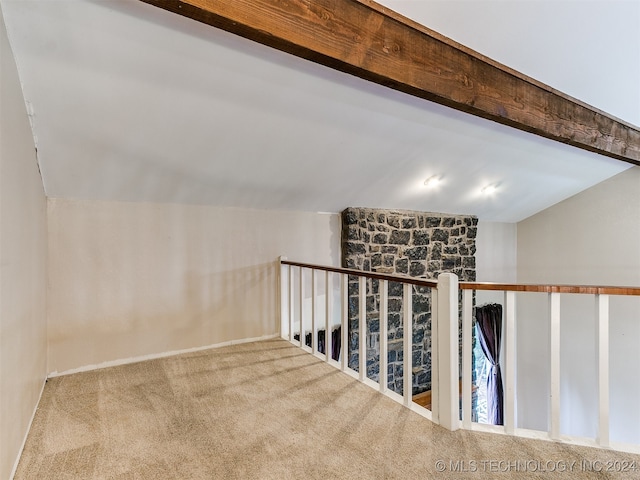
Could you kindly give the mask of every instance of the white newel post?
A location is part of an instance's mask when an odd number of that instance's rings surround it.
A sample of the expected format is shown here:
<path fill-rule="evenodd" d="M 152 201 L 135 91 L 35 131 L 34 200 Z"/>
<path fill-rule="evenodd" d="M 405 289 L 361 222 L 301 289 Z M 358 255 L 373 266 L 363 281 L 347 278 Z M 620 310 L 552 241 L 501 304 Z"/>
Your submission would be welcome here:
<path fill-rule="evenodd" d="M 284 267 L 281 261 L 287 260 L 287 257 L 281 256 L 278 259 L 279 291 L 279 306 L 278 304 L 280 319 L 280 336 L 285 339 L 288 338 L 288 321 L 287 317 L 288 309 L 288 286 L 287 282 L 288 276 L 288 271 L 285 276 Z M 287 308 L 284 308 L 286 304 Z"/>
<path fill-rule="evenodd" d="M 286 332 L 285 334 L 286 329 L 284 327 L 285 323 L 284 312 L 284 308 L 282 308 L 284 304 L 284 276 L 282 272 L 282 260 L 286 260 L 286 257 L 280 256 L 278 258 L 278 312 L 280 315 L 280 336 L 285 339 Z"/>
<path fill-rule="evenodd" d="M 432 310 L 431 327 L 431 333 L 432 337 L 431 348 L 431 377 L 432 399 L 432 406 L 431 410 L 432 414 L 432 420 L 436 423 L 440 424 L 439 417 L 439 406 L 440 402 L 439 393 L 439 351 L 437 338 L 439 338 L 438 325 L 438 289 L 434 287 L 431 291 L 432 301 L 431 312 Z"/>
<path fill-rule="evenodd" d="M 438 278 L 438 313 L 437 317 L 438 327 L 438 373 L 439 424 L 451 431 L 459 430 L 460 426 L 459 411 L 459 345 L 458 322 L 458 277 L 451 273 L 443 273 Z"/>

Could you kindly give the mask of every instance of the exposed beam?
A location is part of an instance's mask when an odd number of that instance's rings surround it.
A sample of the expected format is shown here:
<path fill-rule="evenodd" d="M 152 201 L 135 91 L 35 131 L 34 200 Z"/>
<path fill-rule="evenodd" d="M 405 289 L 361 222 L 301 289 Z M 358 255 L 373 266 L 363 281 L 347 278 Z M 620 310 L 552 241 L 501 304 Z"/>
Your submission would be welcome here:
<path fill-rule="evenodd" d="M 640 166 L 640 129 L 568 96 L 473 51 L 370 0 L 141 0 L 148 3 L 295 55 L 385 86 L 519 129 Z"/>

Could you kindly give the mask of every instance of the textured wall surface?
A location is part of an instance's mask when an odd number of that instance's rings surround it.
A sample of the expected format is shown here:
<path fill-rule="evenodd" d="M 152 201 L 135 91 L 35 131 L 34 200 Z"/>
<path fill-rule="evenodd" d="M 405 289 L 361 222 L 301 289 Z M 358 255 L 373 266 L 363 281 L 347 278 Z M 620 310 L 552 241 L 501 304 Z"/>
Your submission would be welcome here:
<path fill-rule="evenodd" d="M 476 276 L 475 265 L 477 218 L 472 216 L 361 208 L 348 208 L 342 214 L 342 258 L 344 267 L 367 271 L 404 275 L 435 280 L 440 273 L 450 272 L 458 275 L 461 281 L 474 281 Z M 431 389 L 431 293 L 428 287 L 413 287 L 413 330 L 412 334 L 413 390 L 416 393 Z M 388 349 L 388 387 L 397 392 L 402 392 L 403 373 L 402 284 L 390 282 L 388 294 Z M 367 375 L 377 381 L 379 372 L 379 306 L 380 300 L 378 280 L 368 280 L 366 297 L 367 307 Z M 358 369 L 358 344 L 360 336 L 358 322 L 359 298 L 357 277 L 351 277 L 349 284 L 349 324 L 350 330 L 349 361 L 351 368 Z"/>

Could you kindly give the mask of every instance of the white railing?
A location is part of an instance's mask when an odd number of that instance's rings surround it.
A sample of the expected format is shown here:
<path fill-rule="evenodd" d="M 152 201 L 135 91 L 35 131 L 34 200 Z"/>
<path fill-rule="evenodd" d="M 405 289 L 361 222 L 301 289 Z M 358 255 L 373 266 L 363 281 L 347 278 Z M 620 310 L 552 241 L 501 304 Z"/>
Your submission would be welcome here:
<path fill-rule="evenodd" d="M 611 297 L 640 296 L 640 287 L 614 287 L 498 284 L 461 282 L 460 286 L 462 293 L 462 328 L 463 332 L 462 353 L 463 358 L 462 381 L 463 387 L 462 428 L 490 431 L 534 438 L 547 438 L 552 440 L 640 453 L 640 445 L 610 441 L 610 361 L 609 322 Z M 582 437 L 561 434 L 561 385 L 570 383 L 571 379 L 561 378 L 561 298 L 582 297 L 592 297 L 595 320 L 595 371 L 593 375 L 597 393 L 597 412 L 596 435 L 592 437 Z M 517 398 L 516 377 L 516 332 L 517 328 L 516 299 L 532 294 L 542 294 L 546 295 L 547 317 L 539 320 L 548 322 L 549 367 L 548 402 L 548 429 L 543 431 L 518 427 L 516 407 Z M 504 408 L 504 426 L 495 426 L 471 422 L 471 395 L 472 369 L 471 364 L 472 298 L 474 293 L 492 291 L 503 295 L 500 303 L 504 306 L 503 327 L 503 354 Z M 588 322 L 583 323 L 588 329 Z"/>
<path fill-rule="evenodd" d="M 458 309 L 457 305 L 458 281 L 454 274 L 442 274 L 436 282 L 420 279 L 294 262 L 281 258 L 280 274 L 281 310 L 281 336 L 398 402 L 431 420 L 451 430 L 460 429 L 459 406 Z M 432 398 L 431 411 L 412 401 L 412 334 L 412 315 L 413 286 L 431 288 L 432 316 L 431 321 L 433 338 L 431 355 L 432 361 L 431 372 Z M 387 339 L 388 287 L 390 281 L 403 284 L 402 327 L 405 334 L 403 341 L 403 386 L 401 395 L 387 388 L 387 369 L 388 347 Z M 366 312 L 366 279 L 379 280 L 380 310 L 379 372 L 377 381 L 367 377 Z M 349 339 L 348 334 L 348 280 L 350 276 L 358 277 L 358 319 L 358 370 L 350 368 L 348 358 Z M 341 326 L 341 353 L 339 361 L 332 360 L 331 339 L 332 326 Z M 320 324 L 325 328 L 325 353 L 318 352 L 318 332 Z M 311 347 L 307 346 L 305 340 L 307 332 L 311 333 Z M 324 312 L 319 316 L 320 304 Z"/>
<path fill-rule="evenodd" d="M 280 258 L 281 286 L 281 335 L 288 340 L 449 430 L 474 429 L 535 438 L 546 438 L 640 453 L 640 445 L 617 444 L 610 442 L 609 425 L 609 296 L 640 296 L 640 288 L 489 284 L 464 282 L 460 283 L 454 274 L 441 274 L 436 282 L 407 277 L 293 262 Z M 596 321 L 596 374 L 598 409 L 597 435 L 593 438 L 573 438 L 561 435 L 560 303 L 562 295 L 592 295 L 595 299 Z M 550 356 L 548 429 L 544 431 L 518 427 L 516 407 L 516 296 L 542 292 L 548 296 L 548 311 Z M 472 364 L 473 298 L 481 290 L 501 293 L 504 314 L 503 319 L 503 341 L 504 426 L 479 424 L 472 421 Z M 412 402 L 412 308 L 413 286 L 431 288 L 431 313 L 431 386 L 432 398 L 431 411 Z M 402 283 L 403 289 L 402 324 L 404 333 L 403 344 L 403 386 L 401 395 L 387 388 L 387 340 L 388 282 Z M 377 381 L 367 377 L 367 313 L 366 309 L 367 279 L 379 280 L 380 313 L 379 374 Z M 358 370 L 350 369 L 348 359 L 349 341 L 348 276 L 358 277 Z M 331 331 L 334 326 L 341 326 L 341 353 L 339 361 L 332 360 Z M 322 324 L 325 331 L 325 353 L 319 353 L 317 335 Z M 311 348 L 305 345 L 306 332 L 311 332 Z M 462 346 L 459 340 L 459 328 L 462 328 Z"/>

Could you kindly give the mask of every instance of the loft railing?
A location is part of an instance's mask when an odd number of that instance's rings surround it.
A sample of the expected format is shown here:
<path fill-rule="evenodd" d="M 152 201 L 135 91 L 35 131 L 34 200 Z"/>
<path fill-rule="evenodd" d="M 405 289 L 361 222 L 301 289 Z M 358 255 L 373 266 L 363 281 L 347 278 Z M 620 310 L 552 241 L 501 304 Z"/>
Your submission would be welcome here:
<path fill-rule="evenodd" d="M 456 347 L 455 351 L 450 347 L 458 343 L 458 317 L 456 302 L 453 298 L 457 293 L 457 276 L 450 274 L 441 275 L 437 282 L 414 278 L 302 263 L 281 259 L 281 333 L 284 338 L 330 363 L 418 413 L 452 430 L 459 428 L 459 372 Z M 432 318 L 437 317 L 440 321 L 432 323 L 432 336 L 439 341 L 432 344 L 432 408 L 428 410 L 412 402 L 412 342 L 408 341 L 406 332 L 412 332 L 412 286 L 431 288 L 432 297 Z M 402 326 L 405 336 L 403 340 L 403 386 L 401 395 L 387 388 L 387 382 L 387 309 L 389 281 L 403 284 Z M 380 353 L 379 378 L 377 382 L 367 377 L 366 325 L 366 279 L 379 280 L 380 308 Z M 329 338 L 329 333 L 335 323 L 334 304 L 340 305 L 341 349 L 340 362 L 335 362 L 332 358 L 331 342 L 325 341 L 325 354 L 317 351 L 317 334 L 320 321 L 317 314 L 318 300 L 317 290 L 320 274 L 323 274 L 325 340 Z M 358 351 L 358 370 L 350 369 L 348 359 L 349 332 L 348 323 L 348 280 L 349 276 L 358 277 L 358 328 L 359 332 Z M 330 288 L 331 280 L 339 279 L 339 302 L 334 302 L 334 288 Z M 308 323 L 311 336 L 311 347 L 306 347 L 305 310 L 308 315 Z M 305 287 L 303 271 L 310 271 L 310 285 Z M 438 362 L 440 355 L 451 357 L 448 361 Z M 305 299 L 308 295 L 310 303 L 305 309 Z M 297 283 L 293 277 L 297 269 Z"/>
<path fill-rule="evenodd" d="M 465 429 L 479 429 L 514 435 L 567 441 L 640 453 L 640 445 L 612 445 L 609 432 L 609 300 L 611 296 L 640 296 L 640 287 L 624 287 L 530 285 L 459 282 L 456 275 L 448 273 L 439 275 L 437 282 L 417 278 L 294 262 L 280 257 L 281 315 L 281 336 L 418 413 L 450 430 Z M 593 439 L 562 438 L 560 430 L 560 295 L 590 295 L 595 297 L 598 410 L 597 436 Z M 516 294 L 547 293 L 550 349 L 549 413 L 548 430 L 544 432 L 516 427 Z M 503 335 L 504 353 L 502 357 L 504 387 L 504 426 L 489 426 L 472 421 L 472 339 L 474 295 L 483 291 L 503 292 L 504 309 Z M 412 401 L 412 303 L 414 286 L 431 289 L 431 381 L 432 403 L 430 411 Z M 403 371 L 403 386 L 401 394 L 389 390 L 387 384 L 387 367 L 388 345 L 387 341 L 388 287 L 390 282 L 402 283 Z M 366 279 L 379 280 L 378 292 L 380 296 L 379 321 L 379 372 L 377 382 L 367 376 L 367 288 Z M 358 371 L 349 367 L 349 276 L 358 278 Z M 334 355 L 330 333 L 335 326 L 339 326 L 341 353 L 338 361 L 331 359 Z M 318 350 L 318 333 L 324 327 L 324 354 Z M 307 330 L 311 336 L 310 348 L 306 344 Z M 319 286 L 325 295 L 318 295 Z M 325 310 L 323 315 L 318 315 L 318 310 Z"/>
<path fill-rule="evenodd" d="M 610 372 L 609 311 L 610 297 L 634 296 L 640 297 L 640 287 L 548 285 L 534 285 L 461 282 L 459 287 L 462 291 L 462 415 L 462 429 L 479 429 L 535 438 L 546 437 L 552 439 L 640 453 L 640 445 L 612 444 L 610 437 Z M 591 296 L 595 299 L 594 305 L 596 320 L 596 368 L 595 377 L 597 388 L 597 433 L 595 438 L 574 438 L 561 435 L 560 427 L 561 371 L 560 365 L 561 347 L 560 337 L 561 317 L 560 312 L 561 296 Z M 547 294 L 550 356 L 548 430 L 544 432 L 522 428 L 516 426 L 516 314 L 516 294 Z M 504 310 L 503 330 L 504 354 L 502 361 L 504 388 L 504 426 L 479 425 L 471 420 L 471 387 L 472 383 L 471 340 L 473 318 L 472 301 L 474 293 L 485 291 L 503 292 Z"/>

